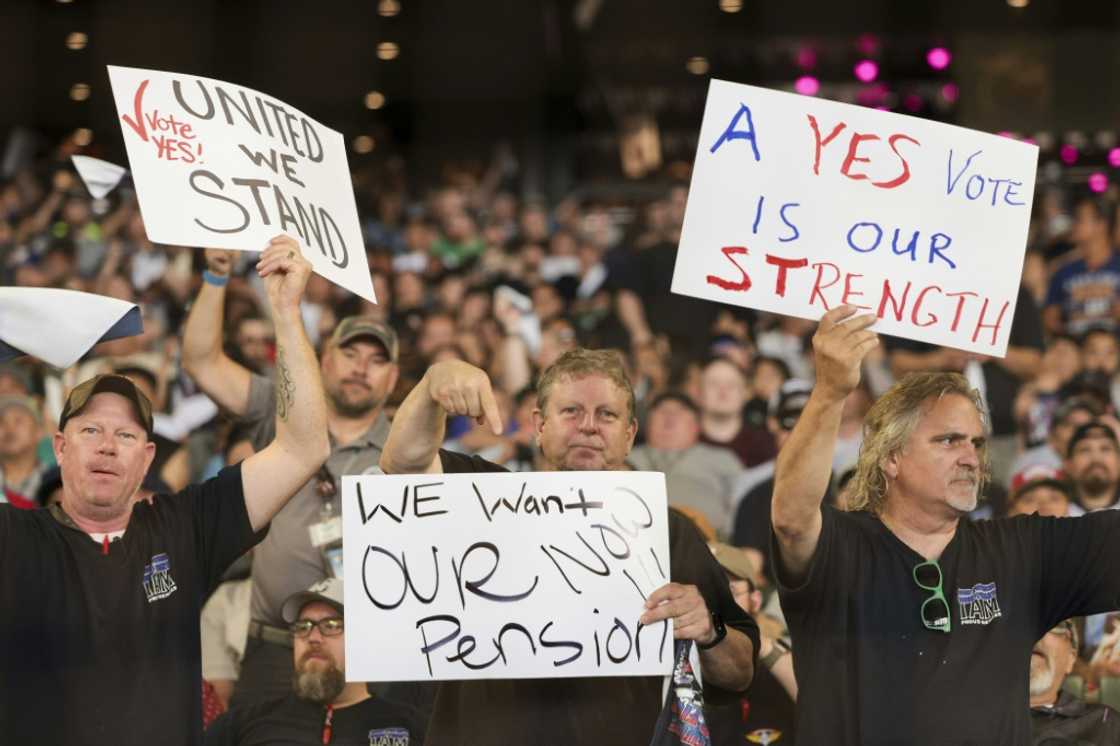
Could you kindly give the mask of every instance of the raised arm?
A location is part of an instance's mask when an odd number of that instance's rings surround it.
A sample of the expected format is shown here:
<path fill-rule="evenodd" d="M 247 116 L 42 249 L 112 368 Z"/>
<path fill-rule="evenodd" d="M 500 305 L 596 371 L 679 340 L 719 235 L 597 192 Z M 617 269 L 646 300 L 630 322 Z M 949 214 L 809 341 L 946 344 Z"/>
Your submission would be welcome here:
<path fill-rule="evenodd" d="M 276 435 L 270 445 L 242 462 L 242 479 L 247 511 L 254 531 L 261 529 L 321 466 L 330 454 L 325 399 L 317 358 L 304 330 L 300 310 L 300 303 L 311 270 L 310 263 L 302 256 L 295 240 L 287 236 L 278 236 L 272 240 L 261 256 L 258 271 L 264 280 L 274 321 L 277 341 L 276 378 Z"/>
<path fill-rule="evenodd" d="M 380 465 L 385 474 L 443 473 L 438 450 L 444 438 L 447 415 L 467 415 L 488 423 L 495 435 L 500 435 L 503 430 L 498 406 L 488 377 L 483 370 L 462 361 L 453 360 L 439 363 L 430 367 L 421 380 L 412 390 L 398 409 L 380 459 Z"/>
<path fill-rule="evenodd" d="M 853 316 L 857 308 L 845 305 L 837 307 L 824 315 L 813 338 L 816 383 L 803 411 L 777 459 L 771 510 L 771 517 L 780 555 L 782 575 L 788 580 L 801 579 L 807 570 L 818 542 L 822 525 L 821 502 L 829 483 L 833 456 L 845 398 L 859 384 L 861 363 L 865 355 L 878 344 L 878 336 L 867 328 L 877 319 L 874 315 Z"/>
<path fill-rule="evenodd" d="M 204 392 L 223 408 L 237 416 L 244 415 L 248 407 L 251 373 L 226 355 L 222 346 L 222 334 L 226 286 L 205 279 L 191 309 L 185 325 L 182 348 L 182 361 L 187 372 Z M 232 264 L 232 251 L 207 249 L 205 255 L 208 272 L 216 278 L 223 278 L 228 281 Z"/>

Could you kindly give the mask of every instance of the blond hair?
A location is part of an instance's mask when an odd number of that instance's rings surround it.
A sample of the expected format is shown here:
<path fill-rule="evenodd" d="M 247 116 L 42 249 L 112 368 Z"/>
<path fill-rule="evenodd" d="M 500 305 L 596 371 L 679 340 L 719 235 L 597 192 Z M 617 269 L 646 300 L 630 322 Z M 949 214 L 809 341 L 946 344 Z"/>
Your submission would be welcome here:
<path fill-rule="evenodd" d="M 887 478 L 884 467 L 889 458 L 901 452 L 923 416 L 935 402 L 947 395 L 957 395 L 968 399 L 976 408 L 987 428 L 984 406 L 979 394 L 961 374 L 945 372 L 910 373 L 893 386 L 874 403 L 864 419 L 863 436 L 855 475 L 852 479 L 848 510 L 867 510 L 879 514 L 884 507 L 887 490 Z M 983 491 L 990 474 L 989 458 L 986 446 L 981 446 L 977 454 L 980 461 L 979 490 Z"/>
<path fill-rule="evenodd" d="M 636 416 L 636 403 L 634 391 L 624 366 L 621 354 L 615 350 L 576 348 L 563 354 L 541 374 L 537 386 L 537 404 L 542 413 L 546 412 L 548 399 L 553 385 L 561 379 L 580 379 L 588 376 L 597 375 L 607 378 L 627 396 L 628 420 L 634 420 Z"/>

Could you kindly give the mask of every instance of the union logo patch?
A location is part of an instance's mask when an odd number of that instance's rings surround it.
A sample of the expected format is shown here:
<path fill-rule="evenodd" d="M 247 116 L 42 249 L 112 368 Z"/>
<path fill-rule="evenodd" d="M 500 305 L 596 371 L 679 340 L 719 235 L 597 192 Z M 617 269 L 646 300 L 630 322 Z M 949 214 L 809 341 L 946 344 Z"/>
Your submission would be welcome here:
<path fill-rule="evenodd" d="M 959 607 L 959 614 L 961 623 L 967 625 L 986 625 L 1002 615 L 998 601 L 996 583 L 994 582 L 976 584 L 970 588 L 958 589 L 957 595 Z"/>

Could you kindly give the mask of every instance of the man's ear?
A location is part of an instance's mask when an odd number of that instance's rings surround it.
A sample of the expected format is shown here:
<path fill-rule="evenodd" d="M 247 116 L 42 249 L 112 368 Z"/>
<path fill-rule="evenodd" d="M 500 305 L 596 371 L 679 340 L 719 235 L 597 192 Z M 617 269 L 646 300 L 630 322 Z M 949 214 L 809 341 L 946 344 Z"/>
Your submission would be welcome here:
<path fill-rule="evenodd" d="M 536 444 L 539 449 L 540 443 L 540 439 L 544 424 L 545 419 L 543 414 L 539 407 L 533 409 L 532 416 L 533 428 Z"/>

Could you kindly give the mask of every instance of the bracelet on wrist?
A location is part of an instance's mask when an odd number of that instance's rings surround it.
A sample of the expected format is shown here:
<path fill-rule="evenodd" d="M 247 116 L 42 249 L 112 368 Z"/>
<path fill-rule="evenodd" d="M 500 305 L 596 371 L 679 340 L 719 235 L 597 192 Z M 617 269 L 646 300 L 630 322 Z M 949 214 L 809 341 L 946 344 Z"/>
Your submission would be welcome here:
<path fill-rule="evenodd" d="M 220 275 L 213 273 L 208 269 L 203 271 L 202 276 L 204 282 L 211 285 L 219 287 L 226 286 L 229 280 L 229 275 Z"/>

